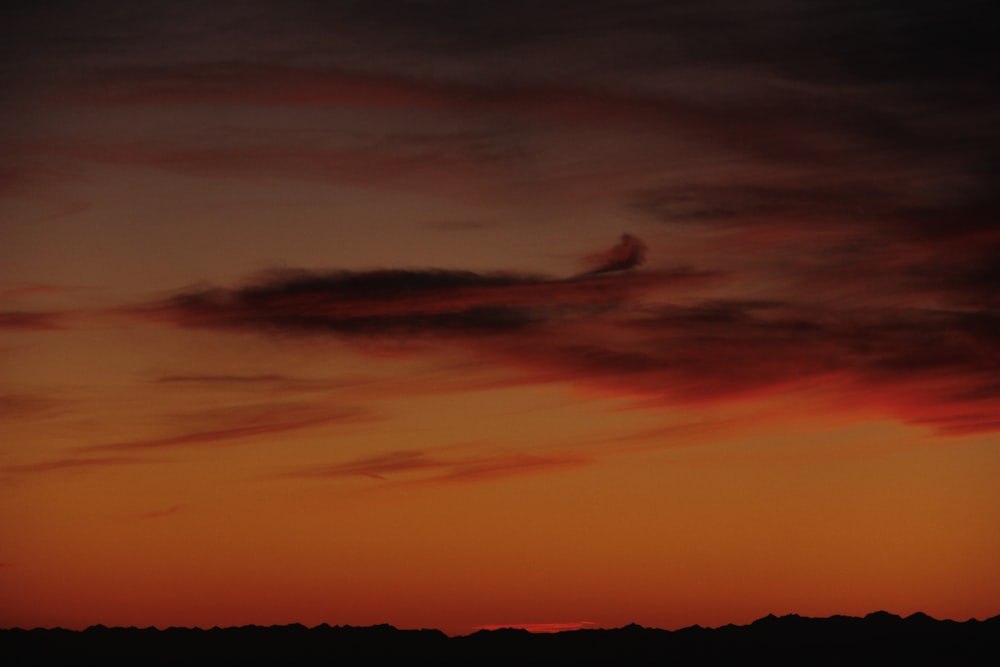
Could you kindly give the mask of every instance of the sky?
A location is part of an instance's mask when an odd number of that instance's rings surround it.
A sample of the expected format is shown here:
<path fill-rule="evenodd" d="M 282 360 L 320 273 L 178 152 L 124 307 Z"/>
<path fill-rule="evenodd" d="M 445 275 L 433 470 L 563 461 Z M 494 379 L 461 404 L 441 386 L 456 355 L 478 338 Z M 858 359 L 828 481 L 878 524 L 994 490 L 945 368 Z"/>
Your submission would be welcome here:
<path fill-rule="evenodd" d="M 694 1 L 107 2 L 5 3 L 0 35 L 0 627 L 384 624 L 461 634 L 483 627 L 567 628 L 744 624 L 767 614 L 862 615 L 879 609 L 961 620 L 1000 614 L 1000 193 L 998 58 L 987 2 L 807 0 Z"/>

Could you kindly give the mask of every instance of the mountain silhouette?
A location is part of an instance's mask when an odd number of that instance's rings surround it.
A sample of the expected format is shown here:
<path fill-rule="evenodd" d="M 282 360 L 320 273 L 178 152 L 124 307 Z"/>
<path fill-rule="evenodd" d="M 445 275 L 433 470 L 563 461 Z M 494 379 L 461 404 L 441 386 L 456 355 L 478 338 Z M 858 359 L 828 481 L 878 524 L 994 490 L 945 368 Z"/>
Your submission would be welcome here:
<path fill-rule="evenodd" d="M 673 631 L 630 625 L 616 629 L 584 629 L 554 633 L 534 633 L 521 629 L 484 630 L 452 638 L 437 630 L 400 630 L 388 625 L 362 627 L 321 625 L 310 629 L 300 624 L 203 629 L 181 628 L 110 628 L 98 624 L 80 632 L 61 629 L 0 629 L 0 663 L 25 667 L 109 667 L 142 665 L 172 667 L 184 665 L 284 667 L 394 665 L 486 666 L 509 667 L 575 665 L 613 665 L 619 667 L 662 665 L 732 665 L 750 662 L 772 665 L 1000 665 L 1000 617 L 962 622 L 934 619 L 920 612 L 904 618 L 885 612 L 876 612 L 861 618 L 842 616 L 819 618 L 769 615 L 745 626 L 728 625 L 710 630 L 697 625 Z"/>

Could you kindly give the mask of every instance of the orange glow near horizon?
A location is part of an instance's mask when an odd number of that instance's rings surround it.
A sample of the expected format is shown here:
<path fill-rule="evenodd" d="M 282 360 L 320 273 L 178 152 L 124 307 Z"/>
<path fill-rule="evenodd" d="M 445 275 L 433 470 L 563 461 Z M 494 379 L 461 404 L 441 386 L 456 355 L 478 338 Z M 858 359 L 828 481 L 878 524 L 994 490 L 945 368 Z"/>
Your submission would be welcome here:
<path fill-rule="evenodd" d="M 634 622 L 661 627 L 748 622 L 766 613 L 862 614 L 875 607 L 903 614 L 919 610 L 945 618 L 988 615 L 1000 583 L 992 573 L 997 496 L 989 482 L 1000 460 L 988 438 L 962 444 L 960 455 L 935 439 L 888 423 L 783 431 L 779 424 L 753 433 L 730 434 L 717 444 L 642 442 L 649 450 L 618 454 L 598 442 L 592 464 L 562 469 L 506 472 L 494 477 L 406 481 L 404 470 L 385 477 L 267 478 L 266 470 L 288 466 L 283 449 L 303 435 L 290 435 L 281 446 L 247 444 L 211 450 L 186 463 L 175 450 L 158 463 L 45 470 L 8 487 L 3 522 L 21 538 L 6 549 L 13 564 L 0 570 L 14 615 L 0 620 L 5 625 L 84 627 L 99 622 L 110 625 L 362 624 L 391 623 L 404 627 L 437 626 L 455 635 L 518 616 L 526 626 L 561 622 L 575 612 L 606 628 Z M 492 446 L 471 444 L 459 447 L 460 459 Z M 37 512 L 53 518 L 43 525 L 33 520 Z M 33 514 L 16 516 L 34 498 Z M 906 447 L 881 444 L 907 438 Z"/>

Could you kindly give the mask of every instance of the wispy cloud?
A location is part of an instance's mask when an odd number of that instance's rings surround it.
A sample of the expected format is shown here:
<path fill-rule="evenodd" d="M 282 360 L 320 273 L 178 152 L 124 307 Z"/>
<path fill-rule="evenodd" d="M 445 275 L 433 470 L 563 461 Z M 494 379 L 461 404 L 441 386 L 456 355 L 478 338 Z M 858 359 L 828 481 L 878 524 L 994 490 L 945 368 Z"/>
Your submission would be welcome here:
<path fill-rule="evenodd" d="M 836 303 L 827 298 L 810 301 L 795 285 L 774 292 L 783 299 L 709 299 L 697 296 L 710 273 L 687 270 L 670 272 L 604 273 L 572 279 L 555 279 L 521 275 L 426 271 L 396 271 L 275 274 L 268 280 L 244 288 L 189 293 L 133 310 L 134 315 L 177 325 L 287 333 L 310 332 L 346 338 L 417 337 L 430 341 L 458 341 L 484 361 L 536 377 L 594 387 L 647 402 L 682 404 L 730 401 L 804 388 L 824 394 L 834 404 L 875 407 L 885 414 L 954 435 L 996 429 L 996 420 L 988 417 L 1000 404 L 995 378 L 1000 369 L 1000 316 L 983 306 L 976 310 L 943 307 L 889 306 L 882 302 Z M 180 435 L 146 442 L 101 446 L 105 449 L 140 448 L 245 437 L 272 428 L 272 424 Z M 354 471 L 380 475 L 380 466 L 439 467 L 435 461 L 419 457 L 370 462 Z M 526 460 L 484 462 L 483 475 L 509 464 L 517 468 L 546 462 Z M 472 464 L 450 473 L 457 477 L 479 474 Z M 623 269 L 632 266 L 627 242 Z"/>
<path fill-rule="evenodd" d="M 0 394 L 0 419 L 33 419 L 53 416 L 61 414 L 68 406 L 68 402 L 64 399 L 28 392 L 13 392 Z"/>
<path fill-rule="evenodd" d="M 161 519 L 176 515 L 184 510 L 185 505 L 181 504 L 175 504 L 164 508 L 130 515 L 128 519 L 139 521 L 144 521 Z"/>
<path fill-rule="evenodd" d="M 423 228 L 431 230 L 445 232 L 461 232 L 478 231 L 492 229 L 498 227 L 498 223 L 479 220 L 465 220 L 457 219 L 455 220 L 435 220 L 424 223 Z"/>
<path fill-rule="evenodd" d="M 945 14 L 900 2 L 871 7 L 776 1 L 764 12 L 733 4 L 629 3 L 628 7 L 555 1 L 477 10 L 476 17 L 435 9 L 379 9 L 374 2 L 351 11 L 352 35 L 341 35 L 335 9 L 313 24 L 274 10 L 319 45 L 337 35 L 339 48 L 286 50 L 295 56 L 271 61 L 250 49 L 183 62 L 145 50 L 131 58 L 117 57 L 107 44 L 141 45 L 139 35 L 159 34 L 153 21 L 83 23 L 79 28 L 102 36 L 82 71 L 46 88 L 49 99 L 99 115 L 163 107 L 297 114 L 364 109 L 380 122 L 337 125 L 336 137 L 317 141 L 281 133 L 231 132 L 179 138 L 36 135 L 6 141 L 27 166 L 0 171 L 0 190 L 19 193 L 49 175 L 27 164 L 79 160 L 205 175 L 304 178 L 468 196 L 470 182 L 528 184 L 522 165 L 538 151 L 572 149 L 583 136 L 617 146 L 636 169 L 605 166 L 600 148 L 570 170 L 543 163 L 533 184 L 564 177 L 569 191 L 600 190 L 603 204 L 641 226 L 651 252 L 664 250 L 693 268 L 641 270 L 648 245 L 628 234 L 612 249 L 591 255 L 588 271 L 574 278 L 425 269 L 274 272 L 240 286 L 190 290 L 127 310 L 131 316 L 172 326 L 339 337 L 349 343 L 418 338 L 441 350 L 458 343 L 478 360 L 515 373 L 633 396 L 644 405 L 734 401 L 806 387 L 836 405 L 858 405 L 948 434 L 996 430 L 1000 279 L 997 182 L 995 48 L 979 9 Z M 279 421 L 241 425 L 228 423 L 107 447 L 129 449 L 240 441 L 287 426 Z M 10 310 L 0 314 L 0 329 L 42 330 L 63 324 L 57 313 Z M 280 385 L 276 376 L 186 375 L 162 380 L 164 384 Z M 70 21 L 53 17 L 39 43 L 58 54 L 75 53 Z M 248 46 L 219 12 L 211 16 L 213 42 Z M 382 119 L 418 113 L 424 130 L 404 132 Z M 431 224 L 436 229 L 470 229 L 459 221 Z M 588 47 L 585 67 L 573 58 L 582 43 Z M 346 51 L 365 55 L 356 62 L 337 56 Z M 431 465 L 421 459 L 380 465 Z M 25 52 L 41 47 L 17 41 Z"/>
<path fill-rule="evenodd" d="M 1000 317 L 918 309 L 840 310 L 793 303 L 780 307 L 725 306 L 710 302 L 688 307 L 672 307 L 621 323 L 629 332 L 616 339 L 565 335 L 550 342 L 535 339 L 501 352 L 515 362 L 549 372 L 561 372 L 568 381 L 603 386 L 613 393 L 653 397 L 672 404 L 728 401 L 803 388 L 826 396 L 833 404 L 865 406 L 914 423 L 928 423 L 928 419 L 948 417 L 936 426 L 942 434 L 991 429 L 989 420 L 981 418 L 1000 407 L 1000 396 L 995 381 L 1000 355 Z"/>
<path fill-rule="evenodd" d="M 52 284 L 37 283 L 33 284 L 24 284 L 3 289 L 0 289 L 0 301 L 27 297 L 44 296 L 56 294 L 61 294 L 67 291 L 67 288 Z"/>
<path fill-rule="evenodd" d="M 427 481 L 447 483 L 480 481 L 530 473 L 551 471 L 561 469 L 574 468 L 592 464 L 594 459 L 574 454 L 565 454 L 561 455 L 521 453 L 512 455 L 491 457 L 478 460 L 461 462 L 461 464 L 453 466 L 442 474 Z"/>
<path fill-rule="evenodd" d="M 27 464 L 7 465 L 0 469 L 7 473 L 24 474 L 42 473 L 73 470 L 112 467 L 128 465 L 140 465 L 162 463 L 161 460 L 127 457 L 96 457 L 90 458 L 74 457 L 72 458 L 63 458 Z"/>
<path fill-rule="evenodd" d="M 606 251 L 590 255 L 584 259 L 592 268 L 582 275 L 589 276 L 630 269 L 640 266 L 645 260 L 647 249 L 646 245 L 636 237 L 627 233 L 622 235 L 618 244 Z"/>
<path fill-rule="evenodd" d="M 34 331 L 58 330 L 66 328 L 62 320 L 64 314 L 52 312 L 20 311 L 0 311 L 0 329 Z"/>
<path fill-rule="evenodd" d="M 232 374 L 220 375 L 198 374 L 196 375 L 165 375 L 157 377 L 152 381 L 157 383 L 166 384 L 224 385 L 272 385 L 276 383 L 286 383 L 293 382 L 297 380 L 284 375 L 276 374 L 240 375 Z"/>
<path fill-rule="evenodd" d="M 597 275 L 630 268 L 639 262 L 641 242 L 628 235 L 624 247 L 615 249 L 623 258 L 604 258 L 600 269 L 570 280 L 511 273 L 482 274 L 464 271 L 422 270 L 343 271 L 326 273 L 282 271 L 268 275 L 258 282 L 238 289 L 210 289 L 183 293 L 167 300 L 131 309 L 129 314 L 146 319 L 168 321 L 182 326 L 245 329 L 264 331 L 315 331 L 347 336 L 421 335 L 460 336 L 521 331 L 538 325 L 608 312 L 628 300 L 633 293 L 701 282 L 714 276 L 684 268 L 639 274 Z"/>
<path fill-rule="evenodd" d="M 185 447 L 230 446 L 249 441 L 259 436 L 307 429 L 335 423 L 354 423 L 372 420 L 372 414 L 358 408 L 349 408 L 309 403 L 269 403 L 195 414 L 186 416 L 183 421 L 206 426 L 196 430 L 188 430 L 163 436 L 76 447 L 75 451 L 84 453 L 99 452 L 117 452 L 159 450 Z"/>
<path fill-rule="evenodd" d="M 307 478 L 330 479 L 350 477 L 366 477 L 382 481 L 433 483 L 469 482 L 554 469 L 574 467 L 590 464 L 594 460 L 577 454 L 494 453 L 479 451 L 468 453 L 457 453 L 451 448 L 440 448 L 432 451 L 416 450 L 396 451 L 376 456 L 359 458 L 340 463 L 326 465 L 320 464 L 303 467 L 278 475 L 284 478 Z"/>
<path fill-rule="evenodd" d="M 903 157 L 875 173 L 837 171 L 826 175 L 824 183 L 800 176 L 790 180 L 777 177 L 753 183 L 684 183 L 634 193 L 632 208 L 678 232 L 695 229 L 715 235 L 717 261 L 746 262 L 744 255 L 750 248 L 758 257 L 752 278 L 761 282 L 777 279 L 798 284 L 818 296 L 851 296 L 857 307 L 874 306 L 877 299 L 894 306 L 921 305 L 936 307 L 996 309 L 1000 277 L 995 259 L 1000 253 L 1000 230 L 993 221 L 1000 201 L 992 186 L 998 172 L 974 155 L 947 157 L 965 164 L 945 174 L 930 175 L 925 190 L 915 194 L 912 181 L 927 170 L 906 164 Z M 781 298 L 803 298 L 791 284 L 782 288 Z"/>
<path fill-rule="evenodd" d="M 782 161 L 799 160 L 825 153 L 831 143 L 845 143 L 858 136 L 879 147 L 896 146 L 915 139 L 909 129 L 881 98 L 840 101 L 835 110 L 806 95 L 781 94 L 746 96 L 725 95 L 721 86 L 714 96 L 694 95 L 685 90 L 647 90 L 611 85 L 606 80 L 561 84 L 448 79 L 391 72 L 378 73 L 325 66 L 280 66 L 250 62 L 128 67 L 90 74 L 79 86 L 61 90 L 57 95 L 59 103 L 118 107 L 192 105 L 268 107 L 290 109 L 333 107 L 418 110 L 451 115 L 491 117 L 502 114 L 535 122 L 582 126 L 615 124 L 679 130 L 705 141 L 760 158 Z M 789 131 L 764 135 L 753 130 L 779 116 Z M 775 84 L 765 79 L 760 85 Z"/>

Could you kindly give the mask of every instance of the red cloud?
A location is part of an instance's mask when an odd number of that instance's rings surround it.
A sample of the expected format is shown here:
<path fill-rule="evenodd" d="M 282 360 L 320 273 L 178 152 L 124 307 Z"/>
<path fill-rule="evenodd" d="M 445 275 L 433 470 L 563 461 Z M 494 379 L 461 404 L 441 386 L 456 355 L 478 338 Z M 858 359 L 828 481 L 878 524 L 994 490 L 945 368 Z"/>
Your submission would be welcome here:
<path fill-rule="evenodd" d="M 56 330 L 66 328 L 60 321 L 62 314 L 50 312 L 12 311 L 0 311 L 0 329 L 23 330 Z"/>
<path fill-rule="evenodd" d="M 188 326 L 284 333 L 308 332 L 369 341 L 398 337 L 459 341 L 484 361 L 519 370 L 529 377 L 568 382 L 652 401 L 676 404 L 728 401 L 803 388 L 826 394 L 832 403 L 880 409 L 883 414 L 930 426 L 947 435 L 996 430 L 1000 395 L 1000 320 L 989 312 L 873 307 L 839 307 L 797 299 L 778 301 L 686 299 L 684 305 L 663 303 L 670 293 L 706 283 L 709 273 L 680 270 L 671 272 L 604 273 L 563 280 L 511 274 L 479 274 L 451 271 L 394 271 L 273 274 L 245 288 L 192 292 L 130 311 L 136 316 Z M 201 431 L 147 441 L 99 446 L 101 450 L 135 449 L 244 438 L 258 433 L 299 427 L 279 422 Z M 457 478 L 499 473 L 507 463 L 517 469 L 546 462 L 497 460 L 450 470 L 447 474 Z M 440 467 L 436 462 L 419 459 L 368 462 L 365 474 L 378 475 L 398 467 Z M 627 259 L 637 241 L 627 238 L 622 247 Z"/>
<path fill-rule="evenodd" d="M 275 272 L 241 288 L 196 290 L 129 310 L 133 316 L 185 326 L 267 332 L 324 334 L 357 341 L 396 338 L 459 341 L 482 360 L 539 377 L 670 404 L 718 402 L 807 388 L 835 403 L 870 409 L 951 435 L 996 430 L 1000 394 L 1000 320 L 990 288 L 1000 274 L 987 262 L 997 239 L 970 206 L 950 236 L 935 216 L 914 228 L 926 213 L 902 209 L 889 198 L 861 189 L 853 194 L 876 204 L 885 243 L 899 252 L 879 262 L 864 243 L 860 225 L 832 225 L 811 245 L 797 240 L 808 232 L 799 227 L 796 238 L 778 234 L 778 241 L 801 252 L 786 259 L 764 240 L 755 247 L 767 253 L 759 265 L 729 249 L 725 255 L 744 273 L 685 269 L 625 272 L 643 262 L 646 245 L 627 233 L 612 250 L 590 256 L 592 271 L 567 279 L 522 274 L 427 270 Z M 842 206 L 832 191 L 746 188 L 724 195 L 715 190 L 695 191 L 687 206 L 693 218 L 725 229 L 722 240 L 754 233 L 757 213 L 829 208 L 836 219 Z M 748 284 L 757 285 L 758 298 L 714 300 L 702 296 L 709 286 L 739 294 Z M 949 239 L 956 256 L 938 257 L 930 252 L 930 240 L 940 233 Z M 377 465 L 436 466 L 435 462 L 420 460 L 370 462 L 369 474 L 381 474 Z M 944 267 L 932 287 L 924 284 L 934 266 Z M 448 474 L 470 477 L 480 473 L 472 466 Z M 492 461 L 482 474 L 503 469 L 504 462 Z M 531 461 L 511 461 L 516 469 L 531 465 Z M 724 208 L 712 207 L 712 197 L 724 200 Z"/>

